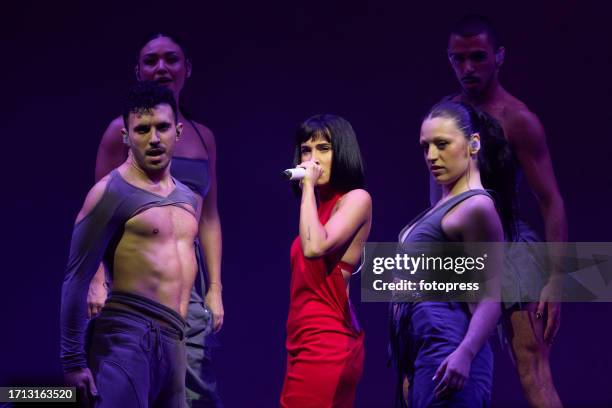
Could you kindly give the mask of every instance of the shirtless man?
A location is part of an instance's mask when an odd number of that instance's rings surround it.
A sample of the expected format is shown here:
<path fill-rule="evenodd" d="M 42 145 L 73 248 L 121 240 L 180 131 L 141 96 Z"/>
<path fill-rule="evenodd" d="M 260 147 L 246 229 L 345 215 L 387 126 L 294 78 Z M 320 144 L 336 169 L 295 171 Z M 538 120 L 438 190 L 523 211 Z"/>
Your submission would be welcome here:
<path fill-rule="evenodd" d="M 467 103 L 489 114 L 499 121 L 531 189 L 538 201 L 545 228 L 545 237 L 548 242 L 567 242 L 567 223 L 563 200 L 560 194 L 554 173 L 543 127 L 538 118 L 525 104 L 505 90 L 499 82 L 499 71 L 504 61 L 505 49 L 500 43 L 491 22 L 479 16 L 467 16 L 457 23 L 450 36 L 448 46 L 448 55 L 451 65 L 462 88 L 461 93 L 449 99 Z M 534 407 L 562 407 L 552 380 L 549 361 L 550 348 L 559 328 L 561 307 L 558 298 L 561 276 L 553 273 L 541 291 L 538 303 L 523 304 L 521 308 L 511 308 L 505 312 L 511 327 L 508 334 L 521 383 L 529 404 Z M 432 203 L 437 201 L 438 189 L 433 187 L 430 191 Z"/>
<path fill-rule="evenodd" d="M 142 82 L 132 89 L 123 115 L 125 127 L 122 131 L 125 143 L 129 146 L 129 155 L 124 163 L 97 183 L 89 192 L 77 217 L 72 238 L 69 260 L 62 290 L 61 321 L 61 357 L 67 385 L 77 387 L 81 398 L 87 405 L 95 398 L 99 407 L 137 406 L 183 406 L 185 399 L 185 321 L 190 293 L 196 273 L 194 242 L 198 228 L 196 197 L 191 190 L 171 177 L 169 164 L 183 125 L 177 122 L 177 107 L 171 91 L 151 82 Z M 113 290 L 99 316 L 92 320 L 87 330 L 87 295 L 89 283 L 98 269 L 107 267 L 113 277 Z"/>

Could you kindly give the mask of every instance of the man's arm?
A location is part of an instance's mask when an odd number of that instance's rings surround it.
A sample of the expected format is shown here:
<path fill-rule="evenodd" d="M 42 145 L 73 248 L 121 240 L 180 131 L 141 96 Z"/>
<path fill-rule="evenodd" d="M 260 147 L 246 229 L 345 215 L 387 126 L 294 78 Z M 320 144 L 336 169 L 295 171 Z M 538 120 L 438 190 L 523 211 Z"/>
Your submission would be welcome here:
<path fill-rule="evenodd" d="M 111 171 L 123 163 L 127 155 L 127 146 L 122 142 L 121 129 L 124 126 L 122 117 L 120 117 L 113 120 L 109 125 L 105 131 L 100 142 L 97 153 L 95 169 L 95 181 L 97 182 L 105 176 Z M 101 263 L 90 284 L 87 297 L 88 315 L 91 318 L 100 312 L 104 304 L 108 294 L 106 283 L 106 273 L 103 265 Z"/>
<path fill-rule="evenodd" d="M 100 230 L 106 227 L 99 222 L 92 222 L 86 218 L 96 207 L 103 195 L 107 184 L 107 179 L 103 179 L 91 189 L 77 217 L 73 231 L 67 268 L 62 288 L 61 311 L 60 317 L 61 323 L 61 354 L 62 364 L 65 372 L 88 366 L 84 349 L 85 330 L 87 322 L 87 311 L 86 298 L 89 284 L 101 263 L 104 250 L 100 244 L 99 240 L 104 238 Z"/>
<path fill-rule="evenodd" d="M 510 119 L 508 129 L 512 129 L 507 136 L 526 176 L 529 186 L 537 199 L 545 226 L 545 237 L 547 242 L 566 242 L 568 234 L 566 215 L 563 200 L 559 191 L 550 156 L 543 127 L 536 115 L 524 109 L 516 111 Z M 545 340 L 549 345 L 556 335 L 560 325 L 560 299 L 562 277 L 558 268 L 554 268 L 547 284 L 542 290 L 537 310 L 536 317 L 542 318 L 547 311 L 547 323 L 544 335 Z"/>
<path fill-rule="evenodd" d="M 68 263 L 62 289 L 60 320 L 61 342 L 60 340 L 62 366 L 63 366 L 65 383 L 70 386 L 75 386 L 78 391 L 80 400 L 88 404 L 92 398 L 97 397 L 97 390 L 91 373 L 88 367 L 84 347 L 88 313 L 85 301 L 89 284 L 102 260 L 103 248 L 93 237 L 100 239 L 103 235 L 98 232 L 102 223 L 95 223 L 85 218 L 95 210 L 103 195 L 107 185 L 107 179 L 103 179 L 90 190 L 78 215 L 74 226 Z"/>
<path fill-rule="evenodd" d="M 202 134 L 206 139 L 206 145 L 208 150 L 210 169 L 210 188 L 206 196 L 203 201 L 199 225 L 199 238 L 205 257 L 208 282 L 207 292 L 205 296 L 205 302 L 211 311 L 213 316 L 213 329 L 216 333 L 222 328 L 224 317 L 224 311 L 222 297 L 221 263 L 222 255 L 222 235 L 220 219 L 217 204 L 216 150 L 216 146 L 214 136 L 208 129 L 200 125 L 196 125 Z"/>
<path fill-rule="evenodd" d="M 101 263 L 90 283 L 87 296 L 88 316 L 90 319 L 100 313 L 108 296 L 108 285 L 106 281 L 106 275 L 107 275 L 105 267 L 103 263 Z"/>
<path fill-rule="evenodd" d="M 517 111 L 509 120 L 507 128 L 510 129 L 507 136 L 510 143 L 524 172 L 531 190 L 538 201 L 545 226 L 545 237 L 547 242 L 566 242 L 568 233 L 566 215 L 563 200 L 559 191 L 546 141 L 544 129 L 536 115 L 525 109 Z"/>

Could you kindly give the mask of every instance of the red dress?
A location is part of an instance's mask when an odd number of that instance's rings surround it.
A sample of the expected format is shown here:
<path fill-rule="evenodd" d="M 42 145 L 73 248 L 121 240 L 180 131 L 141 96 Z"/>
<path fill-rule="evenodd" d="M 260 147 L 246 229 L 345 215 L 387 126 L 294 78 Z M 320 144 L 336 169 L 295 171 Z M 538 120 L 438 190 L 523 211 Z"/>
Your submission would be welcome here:
<path fill-rule="evenodd" d="M 332 253 L 320 258 L 308 259 L 304 257 L 299 236 L 293 242 L 291 249 L 291 261 L 292 275 L 290 289 L 290 305 L 288 318 L 286 347 L 288 352 L 286 374 L 280 402 L 282 407 L 295 408 L 353 407 L 356 388 L 363 371 L 364 347 L 364 332 L 356 328 L 356 320 L 346 292 L 345 282 L 341 270 L 352 271 L 352 266 L 340 261 L 341 253 Z M 322 199 L 318 207 L 319 220 L 323 225 L 330 219 L 333 208 L 343 194 L 336 193 Z"/>

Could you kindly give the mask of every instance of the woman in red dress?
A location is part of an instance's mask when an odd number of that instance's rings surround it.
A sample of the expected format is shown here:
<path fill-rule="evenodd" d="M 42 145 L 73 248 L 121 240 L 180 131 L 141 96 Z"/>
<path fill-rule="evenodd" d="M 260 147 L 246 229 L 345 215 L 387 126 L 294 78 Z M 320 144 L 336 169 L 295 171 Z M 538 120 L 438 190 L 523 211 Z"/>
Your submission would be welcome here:
<path fill-rule="evenodd" d="M 364 354 L 363 344 L 364 334 L 357 322 L 348 295 L 350 277 L 359 262 L 363 246 L 368 237 L 371 225 L 371 197 L 362 187 L 364 182 L 362 159 L 353 129 L 347 121 L 335 115 L 326 114 L 315 116 L 305 121 L 297 130 L 294 164 L 305 169 L 305 175 L 301 182 L 301 198 L 299 234 L 291 246 L 291 268 L 290 305 L 287 326 L 287 370 L 280 402 L 282 407 L 295 408 L 352 407 L 354 401 L 356 388 L 362 374 Z"/>

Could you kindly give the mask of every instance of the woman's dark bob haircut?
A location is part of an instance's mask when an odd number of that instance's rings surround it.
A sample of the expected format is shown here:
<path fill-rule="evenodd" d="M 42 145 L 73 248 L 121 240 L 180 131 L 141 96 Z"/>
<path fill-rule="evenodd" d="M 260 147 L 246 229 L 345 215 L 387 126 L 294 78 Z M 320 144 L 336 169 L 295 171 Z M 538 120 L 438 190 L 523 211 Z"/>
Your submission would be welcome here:
<path fill-rule="evenodd" d="M 364 187 L 364 167 L 359 147 L 355 133 L 349 122 L 341 117 L 331 114 L 320 114 L 311 117 L 302 123 L 297 130 L 295 142 L 294 161 L 294 166 L 301 164 L 301 144 L 311 139 L 315 140 L 322 138 L 331 143 L 333 153 L 330 180 L 330 186 L 336 190 L 345 192 Z"/>

